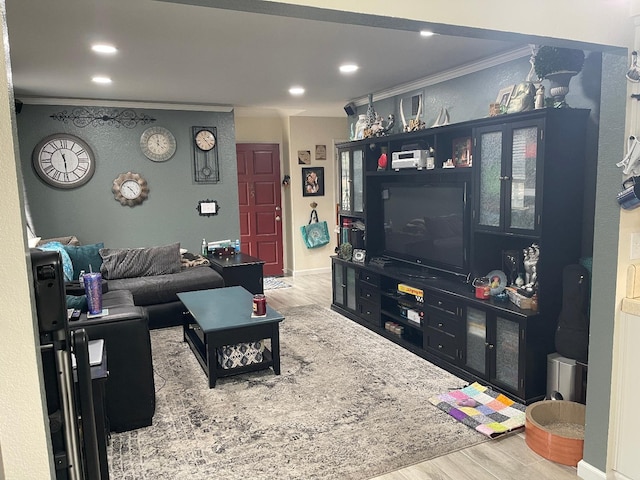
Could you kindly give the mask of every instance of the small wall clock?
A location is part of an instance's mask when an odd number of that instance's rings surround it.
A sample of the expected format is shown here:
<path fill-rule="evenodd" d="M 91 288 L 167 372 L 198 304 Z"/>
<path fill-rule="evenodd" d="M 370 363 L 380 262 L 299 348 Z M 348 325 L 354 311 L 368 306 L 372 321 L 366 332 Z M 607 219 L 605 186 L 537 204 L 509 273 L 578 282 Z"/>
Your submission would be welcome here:
<path fill-rule="evenodd" d="M 194 181 L 197 183 L 216 183 L 220 180 L 217 147 L 217 133 L 215 127 L 192 126 L 193 149 L 194 169 Z"/>
<path fill-rule="evenodd" d="M 166 128 L 158 126 L 154 126 L 146 129 L 142 134 L 140 140 L 140 146 L 145 156 L 151 160 L 157 162 L 163 162 L 169 160 L 174 154 L 176 150 L 176 140 L 172 133 Z"/>
<path fill-rule="evenodd" d="M 32 164 L 37 175 L 45 182 L 53 187 L 64 189 L 70 189 L 82 186 L 91 179 L 95 171 L 95 157 L 89 145 L 77 136 L 63 133 L 58 133 L 46 137 L 39 142 L 34 149 L 32 156 Z"/>
<path fill-rule="evenodd" d="M 149 188 L 146 180 L 137 173 L 128 172 L 119 175 L 113 182 L 112 191 L 114 194 L 114 198 L 124 206 L 128 206 L 133 207 L 140 204 L 148 198 Z"/>

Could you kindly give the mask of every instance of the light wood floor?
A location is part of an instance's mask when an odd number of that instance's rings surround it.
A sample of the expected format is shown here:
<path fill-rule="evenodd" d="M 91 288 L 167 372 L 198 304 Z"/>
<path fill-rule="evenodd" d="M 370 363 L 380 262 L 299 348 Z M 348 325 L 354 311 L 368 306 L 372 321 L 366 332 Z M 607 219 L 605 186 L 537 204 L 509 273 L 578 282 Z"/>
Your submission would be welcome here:
<path fill-rule="evenodd" d="M 525 442 L 524 433 L 520 433 L 487 442 L 443 456 L 379 476 L 372 480 L 497 480 L 573 480 L 577 478 L 576 468 L 561 465 L 547 460 L 530 450 Z M 268 304 L 277 310 L 284 307 L 314 304 L 329 306 L 332 300 L 331 275 L 326 273 L 291 276 L 280 278 L 293 287 L 292 288 L 269 290 L 265 293 Z"/>

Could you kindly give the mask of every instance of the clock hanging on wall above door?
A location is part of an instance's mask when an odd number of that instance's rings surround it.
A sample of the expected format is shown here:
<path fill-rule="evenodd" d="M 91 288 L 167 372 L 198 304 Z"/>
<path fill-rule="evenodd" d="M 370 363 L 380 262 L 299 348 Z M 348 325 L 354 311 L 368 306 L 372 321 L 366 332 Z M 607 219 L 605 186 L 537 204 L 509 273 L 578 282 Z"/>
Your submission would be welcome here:
<path fill-rule="evenodd" d="M 192 131 L 193 145 L 194 181 L 197 183 L 217 183 L 220 179 L 218 159 L 218 148 L 216 127 L 193 126 Z"/>

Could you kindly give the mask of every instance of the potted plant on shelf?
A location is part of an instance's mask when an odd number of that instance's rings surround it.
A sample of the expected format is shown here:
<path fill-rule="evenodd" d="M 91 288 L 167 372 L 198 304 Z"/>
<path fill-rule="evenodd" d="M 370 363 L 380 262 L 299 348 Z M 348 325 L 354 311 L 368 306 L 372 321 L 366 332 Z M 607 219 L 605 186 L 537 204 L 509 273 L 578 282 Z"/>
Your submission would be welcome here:
<path fill-rule="evenodd" d="M 535 54 L 534 65 L 535 72 L 540 79 L 548 79 L 550 83 L 550 87 L 549 92 L 553 98 L 554 104 L 553 106 L 557 108 L 568 107 L 565 101 L 565 97 L 569 90 L 569 83 L 572 77 L 578 74 L 583 68 L 585 56 L 583 50 L 546 46 L 541 46 Z"/>

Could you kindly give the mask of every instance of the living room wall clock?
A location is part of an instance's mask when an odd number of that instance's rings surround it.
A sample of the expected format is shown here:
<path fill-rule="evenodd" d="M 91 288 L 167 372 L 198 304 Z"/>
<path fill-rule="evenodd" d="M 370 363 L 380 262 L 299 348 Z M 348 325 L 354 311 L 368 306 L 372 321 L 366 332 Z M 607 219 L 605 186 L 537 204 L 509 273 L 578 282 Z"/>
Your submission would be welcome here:
<path fill-rule="evenodd" d="M 112 190 L 114 194 L 114 198 L 124 206 L 128 206 L 133 207 L 140 204 L 148 198 L 149 188 L 146 180 L 137 173 L 128 172 L 121 174 L 113 181 Z"/>
<path fill-rule="evenodd" d="M 64 133 L 58 133 L 46 137 L 37 144 L 32 153 L 32 164 L 37 175 L 50 186 L 62 189 L 70 189 L 82 186 L 91 179 L 95 171 L 95 159 L 94 154 L 89 145 L 77 136 Z"/>
<path fill-rule="evenodd" d="M 146 129 L 142 134 L 140 140 L 140 144 L 142 151 L 146 157 L 155 162 L 163 162 L 169 160 L 174 154 L 176 150 L 176 141 L 174 135 L 166 128 L 158 126 L 154 126 Z"/>
<path fill-rule="evenodd" d="M 193 126 L 192 129 L 193 147 L 194 171 L 194 181 L 197 183 L 216 183 L 220 180 L 219 171 L 217 147 L 217 132 L 215 127 Z"/>

